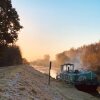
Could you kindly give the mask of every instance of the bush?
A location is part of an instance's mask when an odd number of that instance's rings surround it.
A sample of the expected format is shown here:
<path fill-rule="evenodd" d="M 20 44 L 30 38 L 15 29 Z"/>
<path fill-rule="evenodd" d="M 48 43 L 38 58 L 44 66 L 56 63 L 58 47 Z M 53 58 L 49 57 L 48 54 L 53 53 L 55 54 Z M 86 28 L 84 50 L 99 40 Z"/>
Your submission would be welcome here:
<path fill-rule="evenodd" d="M 27 60 L 26 58 L 21 59 L 23 60 L 23 64 L 29 65 L 30 64 Z"/>
<path fill-rule="evenodd" d="M 22 64 L 22 58 L 21 53 L 19 47 L 14 45 L 15 46 L 5 46 L 0 48 L 0 67 L 4 66 L 8 66 L 15 65 Z"/>

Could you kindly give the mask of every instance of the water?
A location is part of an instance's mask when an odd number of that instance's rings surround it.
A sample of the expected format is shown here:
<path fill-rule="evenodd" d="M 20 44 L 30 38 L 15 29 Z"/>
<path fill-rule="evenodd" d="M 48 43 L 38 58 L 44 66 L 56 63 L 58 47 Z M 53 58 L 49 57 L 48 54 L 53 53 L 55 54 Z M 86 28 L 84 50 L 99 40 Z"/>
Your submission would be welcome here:
<path fill-rule="evenodd" d="M 42 73 L 48 74 L 49 72 L 49 67 L 38 66 L 30 65 L 34 67 L 32 68 L 34 68 Z M 56 78 L 57 73 L 57 69 L 53 69 L 55 68 L 51 69 L 50 74 L 52 78 Z"/>

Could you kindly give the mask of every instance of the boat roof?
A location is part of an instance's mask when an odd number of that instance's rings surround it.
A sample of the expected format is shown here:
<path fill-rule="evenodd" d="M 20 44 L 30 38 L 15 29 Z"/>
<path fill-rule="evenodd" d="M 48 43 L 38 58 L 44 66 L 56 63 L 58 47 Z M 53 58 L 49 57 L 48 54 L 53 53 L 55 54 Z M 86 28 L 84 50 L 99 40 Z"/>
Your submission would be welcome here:
<path fill-rule="evenodd" d="M 73 66 L 75 65 L 71 63 L 67 63 L 60 66 L 69 65 Z"/>

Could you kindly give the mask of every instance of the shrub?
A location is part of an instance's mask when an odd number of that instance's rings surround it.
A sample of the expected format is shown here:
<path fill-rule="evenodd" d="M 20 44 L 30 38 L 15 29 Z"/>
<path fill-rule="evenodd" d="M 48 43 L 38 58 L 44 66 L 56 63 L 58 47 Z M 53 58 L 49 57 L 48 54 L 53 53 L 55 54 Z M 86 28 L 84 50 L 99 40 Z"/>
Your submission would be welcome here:
<path fill-rule="evenodd" d="M 0 48 L 0 67 L 7 66 L 15 65 L 22 64 L 22 58 L 20 50 L 18 46 L 14 45 L 12 46 L 7 46 Z"/>

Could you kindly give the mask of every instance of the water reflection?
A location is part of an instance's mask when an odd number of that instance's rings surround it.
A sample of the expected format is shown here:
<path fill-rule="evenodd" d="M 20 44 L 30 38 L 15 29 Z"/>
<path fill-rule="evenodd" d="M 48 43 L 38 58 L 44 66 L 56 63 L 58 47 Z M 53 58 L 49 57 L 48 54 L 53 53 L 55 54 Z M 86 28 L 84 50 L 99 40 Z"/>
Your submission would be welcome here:
<path fill-rule="evenodd" d="M 49 68 L 48 67 L 38 66 L 34 66 L 32 64 L 32 67 L 34 67 L 34 68 L 42 73 L 48 74 L 49 72 Z M 57 73 L 57 69 L 53 69 L 55 68 L 51 69 L 51 76 L 52 78 L 56 78 Z"/>

